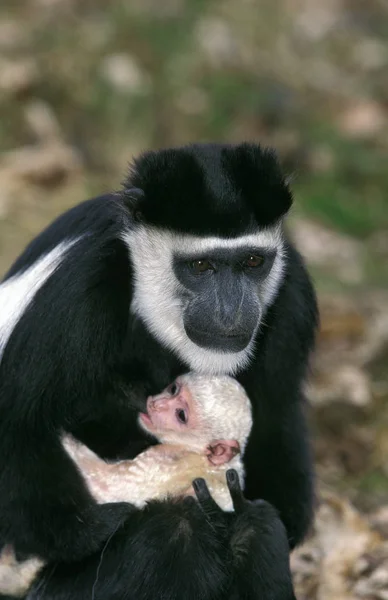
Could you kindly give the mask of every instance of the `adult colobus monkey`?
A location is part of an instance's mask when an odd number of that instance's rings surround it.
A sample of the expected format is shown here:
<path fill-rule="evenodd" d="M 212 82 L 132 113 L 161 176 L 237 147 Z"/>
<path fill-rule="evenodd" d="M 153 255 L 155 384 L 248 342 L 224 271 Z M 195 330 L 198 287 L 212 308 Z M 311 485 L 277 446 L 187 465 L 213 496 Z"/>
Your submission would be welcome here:
<path fill-rule="evenodd" d="M 125 552 L 134 562 L 131 585 L 137 599 L 162 597 L 159 586 L 165 585 L 165 598 L 196 598 L 203 583 L 224 590 L 231 572 L 225 556 L 225 527 L 206 530 L 207 520 L 198 518 L 198 505 L 159 503 L 147 511 L 134 511 L 127 504 L 96 505 L 60 442 L 61 432 L 70 432 L 104 458 L 132 458 L 151 443 L 137 425 L 137 416 L 149 394 L 155 394 L 178 375 L 191 370 L 203 373 L 234 375 L 246 389 L 252 403 L 254 423 L 245 455 L 247 499 L 264 499 L 276 508 L 286 528 L 291 548 L 304 537 L 312 515 L 312 472 L 302 408 L 302 385 L 318 319 L 314 292 L 301 258 L 283 233 L 283 219 L 293 201 L 273 153 L 250 143 L 234 146 L 210 144 L 148 152 L 137 159 L 122 191 L 89 200 L 64 214 L 30 244 L 5 277 L 0 290 L 0 544 L 11 544 L 21 555 L 36 554 L 49 561 L 78 561 L 98 550 L 125 519 L 127 531 L 137 531 L 125 537 Z M 252 537 L 251 555 L 260 557 L 260 577 L 247 576 L 253 596 L 283 598 L 273 571 L 277 556 L 266 555 L 261 532 L 271 526 L 266 503 L 254 505 L 256 535 Z M 201 545 L 202 559 L 187 566 L 180 536 L 195 529 L 195 535 L 187 534 L 184 547 L 194 552 Z M 155 552 L 153 573 L 145 587 L 139 586 L 149 568 L 150 549 L 161 549 L 159 566 Z M 167 553 L 175 565 L 168 581 L 163 571 Z"/>

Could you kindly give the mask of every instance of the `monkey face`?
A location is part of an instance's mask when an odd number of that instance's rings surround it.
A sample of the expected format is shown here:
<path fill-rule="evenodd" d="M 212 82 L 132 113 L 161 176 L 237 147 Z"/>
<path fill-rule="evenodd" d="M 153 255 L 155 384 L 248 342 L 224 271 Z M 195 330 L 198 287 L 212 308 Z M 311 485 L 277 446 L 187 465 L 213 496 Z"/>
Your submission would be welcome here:
<path fill-rule="evenodd" d="M 237 353 L 245 350 L 250 343 L 260 323 L 264 306 L 263 297 L 268 286 L 268 277 L 271 272 L 276 256 L 276 251 L 260 247 L 243 247 L 229 249 L 223 248 L 208 250 L 204 256 L 186 256 L 174 257 L 174 273 L 181 286 L 183 313 L 183 325 L 188 338 L 199 347 L 217 351 Z"/>
<path fill-rule="evenodd" d="M 194 404 L 190 393 L 187 387 L 176 381 L 165 389 L 162 393 L 155 396 L 150 396 L 147 400 L 147 414 L 141 413 L 139 419 L 142 426 L 149 432 L 159 437 L 158 434 L 170 431 L 178 432 L 182 435 L 185 432 L 193 430 L 197 423 L 197 417 Z"/>
<path fill-rule="evenodd" d="M 242 386 L 233 379 L 226 376 L 210 378 L 200 374 L 188 373 L 180 376 L 160 394 L 147 398 L 147 414 L 139 414 L 139 423 L 143 429 L 155 436 L 161 443 L 184 447 L 185 450 L 202 454 L 212 465 L 220 465 L 230 461 L 237 454 L 243 451 L 252 425 L 251 407 L 250 402 Z"/>

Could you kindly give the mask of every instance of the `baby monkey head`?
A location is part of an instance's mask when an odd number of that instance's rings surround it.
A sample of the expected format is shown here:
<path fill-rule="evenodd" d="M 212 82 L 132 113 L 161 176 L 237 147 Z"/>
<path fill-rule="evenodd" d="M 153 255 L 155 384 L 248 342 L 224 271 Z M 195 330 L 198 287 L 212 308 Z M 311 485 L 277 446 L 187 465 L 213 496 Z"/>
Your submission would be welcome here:
<path fill-rule="evenodd" d="M 242 386 L 234 379 L 228 376 L 211 376 L 189 373 L 179 377 L 160 394 L 149 397 L 147 401 L 147 414 L 140 414 L 139 421 L 142 427 L 164 444 L 172 444 L 185 447 L 185 449 L 206 455 L 213 466 L 227 463 L 236 455 L 244 452 L 252 424 L 251 407 L 250 402 Z"/>

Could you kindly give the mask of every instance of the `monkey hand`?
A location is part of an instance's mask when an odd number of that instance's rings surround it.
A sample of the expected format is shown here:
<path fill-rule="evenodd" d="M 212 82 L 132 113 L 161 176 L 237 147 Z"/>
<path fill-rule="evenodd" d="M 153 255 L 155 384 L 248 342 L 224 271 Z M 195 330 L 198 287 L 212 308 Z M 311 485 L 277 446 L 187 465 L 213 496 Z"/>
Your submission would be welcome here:
<path fill-rule="evenodd" d="M 212 541 L 216 538 L 223 549 L 222 560 L 227 569 L 228 575 L 227 592 L 225 598 L 244 598 L 248 600 L 271 597 L 275 600 L 295 600 L 289 562 L 289 548 L 285 529 L 276 511 L 270 504 L 263 500 L 251 502 L 245 499 L 241 489 L 238 475 L 235 470 L 228 470 L 226 475 L 234 509 L 233 513 L 223 511 L 212 498 L 204 479 L 194 480 L 193 485 L 198 502 L 198 510 L 207 522 Z M 195 502 L 194 498 L 187 498 L 185 502 Z"/>
<path fill-rule="evenodd" d="M 226 541 L 229 535 L 230 514 L 222 510 L 212 497 L 208 488 L 206 482 L 203 478 L 198 478 L 193 481 L 193 488 L 198 502 L 196 503 L 193 497 L 187 497 L 185 501 L 189 503 L 190 501 L 198 504 L 201 513 L 209 527 L 219 540 Z"/>
<path fill-rule="evenodd" d="M 229 542 L 232 554 L 234 578 L 234 589 L 240 593 L 243 598 L 267 597 L 267 590 L 276 590 L 276 599 L 283 600 L 295 600 L 289 563 L 289 545 L 285 528 L 277 512 L 273 506 L 264 500 L 249 501 L 244 498 L 240 485 L 238 473 L 232 469 L 226 472 L 227 482 L 234 508 L 234 518 L 231 526 Z M 267 587 L 263 590 L 263 581 Z"/>
<path fill-rule="evenodd" d="M 244 498 L 239 479 L 238 473 L 233 469 L 229 469 L 226 473 L 227 484 L 232 500 L 234 513 L 227 513 L 222 510 L 212 497 L 204 479 L 200 478 L 193 481 L 193 486 L 199 507 L 206 520 L 213 530 L 220 535 L 226 536 L 230 535 L 230 530 L 234 531 L 249 525 L 250 536 L 256 537 L 256 530 L 262 526 L 268 527 L 268 523 L 278 519 L 277 511 L 270 504 L 263 500 L 250 501 Z M 194 498 L 190 496 L 185 499 L 186 504 L 194 504 Z M 245 541 L 248 539 L 245 534 Z M 255 527 L 251 527 L 254 523 Z"/>

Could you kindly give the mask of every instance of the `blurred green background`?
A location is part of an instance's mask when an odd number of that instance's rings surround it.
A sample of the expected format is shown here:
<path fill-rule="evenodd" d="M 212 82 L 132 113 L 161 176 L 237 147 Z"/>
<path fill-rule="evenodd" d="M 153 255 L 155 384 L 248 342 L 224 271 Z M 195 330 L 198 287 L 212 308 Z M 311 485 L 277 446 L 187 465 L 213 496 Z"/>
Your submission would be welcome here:
<path fill-rule="evenodd" d="M 1 0 L 0 17 L 0 273 L 4 273 L 21 248 L 58 213 L 93 194 L 119 187 L 132 156 L 147 148 L 210 140 L 233 142 L 251 140 L 276 147 L 295 192 L 295 204 L 290 220 L 290 232 L 307 260 L 317 287 L 322 313 L 322 328 L 308 393 L 319 485 L 343 493 L 365 512 L 388 503 L 388 105 L 388 3 L 384 0 L 23 0 Z"/>
<path fill-rule="evenodd" d="M 97 0 L 3 0 L 0 9 L 0 149 L 5 152 L 4 163 L 13 162 L 7 153 L 22 146 L 42 151 L 53 141 L 68 146 L 68 156 L 57 155 L 58 173 L 33 173 L 25 178 L 54 180 L 33 182 L 55 187 L 41 201 L 54 207 L 57 179 L 80 170 L 85 188 L 73 202 L 87 194 L 118 186 L 132 156 L 142 149 L 184 143 L 195 140 L 257 140 L 277 147 L 287 172 L 293 177 L 297 203 L 295 214 L 301 213 L 329 227 L 368 243 L 388 230 L 387 110 L 388 96 L 387 54 L 388 16 L 387 2 L 379 0 L 326 1 L 314 0 L 144 0 L 115 1 Z M 380 272 L 375 260 L 366 274 L 378 283 Z M 50 171 L 55 167 L 37 155 L 34 161 Z"/>

